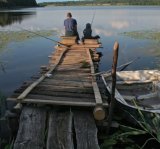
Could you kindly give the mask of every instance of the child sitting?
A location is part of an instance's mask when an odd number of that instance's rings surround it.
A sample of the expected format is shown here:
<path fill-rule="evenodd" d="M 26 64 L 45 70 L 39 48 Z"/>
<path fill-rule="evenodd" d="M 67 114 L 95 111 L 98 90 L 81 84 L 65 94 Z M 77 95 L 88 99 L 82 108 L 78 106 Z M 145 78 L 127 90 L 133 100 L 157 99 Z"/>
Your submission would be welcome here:
<path fill-rule="evenodd" d="M 92 24 L 88 23 L 87 22 L 86 27 L 83 31 L 84 36 L 82 38 L 82 42 L 84 42 L 84 39 L 96 39 L 100 38 L 97 34 L 96 36 L 92 36 L 92 32 L 91 25 Z"/>

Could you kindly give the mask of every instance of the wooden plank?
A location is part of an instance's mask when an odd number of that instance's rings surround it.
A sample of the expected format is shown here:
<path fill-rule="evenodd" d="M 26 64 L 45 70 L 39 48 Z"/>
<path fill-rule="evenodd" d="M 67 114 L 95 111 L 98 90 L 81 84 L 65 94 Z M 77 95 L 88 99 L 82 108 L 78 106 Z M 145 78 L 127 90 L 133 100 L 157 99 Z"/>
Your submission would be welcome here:
<path fill-rule="evenodd" d="M 68 111 L 66 112 L 56 112 L 53 110 L 49 112 L 49 126 L 48 130 L 47 145 L 47 149 L 72 149 L 74 148 L 72 134 L 72 113 Z"/>
<path fill-rule="evenodd" d="M 102 48 L 101 45 L 102 44 L 89 44 L 91 45 L 86 44 L 84 45 L 73 45 L 70 47 L 72 51 L 73 50 L 78 50 L 79 47 L 80 49 L 83 48 Z"/>
<path fill-rule="evenodd" d="M 53 84 L 58 87 L 61 86 L 66 86 L 70 87 L 68 86 L 73 87 L 81 87 L 88 88 L 92 87 L 92 84 L 87 82 L 88 83 L 82 82 L 72 82 L 74 83 L 66 82 L 62 83 L 61 81 L 61 83 L 55 82 L 53 80 L 51 81 L 45 81 L 41 82 L 41 85 L 52 85 Z"/>
<path fill-rule="evenodd" d="M 62 78 L 69 77 L 73 78 L 72 77 L 76 78 L 83 77 L 81 78 L 86 77 L 90 77 L 92 76 L 88 73 L 81 73 L 77 72 L 79 73 L 75 72 L 70 73 L 72 72 L 66 72 L 62 74 L 63 73 L 56 72 L 53 74 L 53 78 L 54 77 L 62 76 Z"/>
<path fill-rule="evenodd" d="M 87 75 L 89 76 L 84 75 L 86 76 L 73 75 L 61 74 L 57 74 L 59 75 L 55 75 L 53 76 L 55 80 L 64 80 L 68 81 L 66 80 L 71 81 L 86 81 L 91 82 L 92 81 L 91 78 L 92 80 L 91 76 Z"/>
<path fill-rule="evenodd" d="M 58 73 L 66 72 L 69 71 L 71 73 L 76 73 L 74 74 L 78 73 L 82 73 L 80 72 L 85 73 L 89 73 L 90 71 L 90 69 L 86 68 L 72 69 L 74 68 L 69 68 L 65 69 L 57 69 Z"/>
<path fill-rule="evenodd" d="M 97 130 L 95 122 L 93 117 L 92 112 L 84 111 L 73 111 L 74 115 L 74 128 L 75 128 L 77 149 L 100 149 L 99 144 L 98 146 L 97 134 Z"/>
<path fill-rule="evenodd" d="M 46 79 L 42 82 L 50 82 L 50 83 L 55 85 L 58 84 L 79 84 L 77 85 L 81 84 L 79 85 L 84 84 L 85 85 L 86 83 L 86 86 L 89 85 L 87 86 L 91 85 L 91 81 L 81 81 L 83 80 L 76 78 L 79 80 L 74 81 L 76 80 L 65 80 L 61 79 L 63 80 L 51 79 Z"/>
<path fill-rule="evenodd" d="M 64 87 L 66 86 L 58 87 L 57 89 L 57 86 L 51 85 L 40 85 L 38 86 L 34 89 L 42 90 L 46 90 L 58 92 L 64 92 L 73 93 L 77 93 L 86 94 L 84 93 L 88 94 L 86 93 L 91 94 L 92 93 L 93 95 L 93 89 L 91 88 L 75 87 Z"/>
<path fill-rule="evenodd" d="M 96 81 L 96 77 L 94 76 L 92 76 L 92 84 L 94 92 L 95 98 L 97 105 L 101 105 L 103 103 L 101 95 Z M 86 49 L 90 60 L 91 70 L 91 74 L 94 74 L 95 73 L 94 66 L 90 53 L 89 49 Z"/>
<path fill-rule="evenodd" d="M 61 36 L 61 40 L 60 43 L 62 43 L 66 45 L 71 45 L 76 44 L 76 36 L 70 37 L 72 36 L 66 37 L 68 36 Z"/>
<path fill-rule="evenodd" d="M 25 98 L 26 99 L 22 100 L 22 103 L 30 103 L 45 104 L 57 105 L 64 106 L 71 106 L 86 107 L 95 107 L 96 105 L 96 103 L 94 102 L 88 102 L 84 101 L 86 102 L 72 101 L 67 101 L 51 100 L 37 99 L 33 99 Z M 17 99 L 15 98 L 8 98 L 8 101 L 17 101 Z M 103 103 L 104 108 L 105 107 L 108 107 L 108 103 Z"/>
<path fill-rule="evenodd" d="M 98 39 L 85 39 L 84 42 L 84 44 L 91 45 L 89 44 L 94 45 L 100 44 L 99 43 Z"/>
<path fill-rule="evenodd" d="M 58 97 L 63 97 L 78 98 L 89 98 L 94 99 L 94 94 L 88 94 L 76 93 L 62 92 L 56 92 L 52 90 L 47 90 L 43 89 L 39 90 L 35 89 L 33 90 L 29 93 L 34 94 L 45 95 L 49 96 Z"/>
<path fill-rule="evenodd" d="M 38 86 L 34 88 L 34 90 L 43 91 L 57 92 L 62 93 L 60 92 L 65 93 L 69 93 L 84 94 L 94 94 L 93 89 L 91 88 L 75 87 L 59 86 L 57 89 L 57 86 L 51 85 L 38 85 Z M 16 90 L 14 93 L 22 93 L 26 87 L 22 88 L 24 87 L 21 88 Z"/>
<path fill-rule="evenodd" d="M 22 111 L 20 118 L 20 121 L 18 133 L 14 144 L 14 149 L 44 149 L 45 145 L 45 131 L 46 115 L 46 111 L 42 108 L 38 108 L 25 106 L 23 110 Z"/>
<path fill-rule="evenodd" d="M 68 97 L 58 96 L 60 97 L 56 96 L 43 95 L 39 94 L 28 94 L 26 97 L 26 98 L 37 99 L 49 100 L 62 101 L 68 101 L 77 102 L 75 101 L 79 102 L 83 101 L 81 102 L 94 102 L 94 99 L 90 98 L 86 98 L 76 97 L 78 98 L 74 97 Z"/>

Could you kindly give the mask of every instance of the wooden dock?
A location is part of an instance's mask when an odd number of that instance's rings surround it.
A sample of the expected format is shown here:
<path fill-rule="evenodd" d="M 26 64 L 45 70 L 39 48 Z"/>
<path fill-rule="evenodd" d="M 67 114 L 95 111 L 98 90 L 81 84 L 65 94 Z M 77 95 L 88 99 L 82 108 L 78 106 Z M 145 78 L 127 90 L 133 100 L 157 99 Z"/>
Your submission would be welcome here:
<path fill-rule="evenodd" d="M 98 64 L 99 56 L 96 52 L 96 48 L 98 48 L 102 45 L 96 39 L 87 39 L 84 44 L 75 44 L 75 38 L 70 38 L 62 37 L 62 41 L 59 42 L 68 46 L 57 45 L 54 52 L 49 57 L 49 66 L 42 66 L 42 74 L 37 76 L 32 77 L 31 81 L 26 82 L 18 89 L 15 92 L 8 100 L 17 102 L 24 105 L 23 106 L 20 118 L 19 128 L 14 145 L 14 149 L 39 149 L 43 148 L 52 149 L 52 148 L 59 149 L 70 149 L 74 148 L 81 149 L 99 149 L 97 134 L 97 128 L 94 120 L 103 120 L 105 117 L 105 107 L 109 107 L 106 100 L 106 96 L 101 94 L 97 82 L 97 78 L 93 75 Z"/>

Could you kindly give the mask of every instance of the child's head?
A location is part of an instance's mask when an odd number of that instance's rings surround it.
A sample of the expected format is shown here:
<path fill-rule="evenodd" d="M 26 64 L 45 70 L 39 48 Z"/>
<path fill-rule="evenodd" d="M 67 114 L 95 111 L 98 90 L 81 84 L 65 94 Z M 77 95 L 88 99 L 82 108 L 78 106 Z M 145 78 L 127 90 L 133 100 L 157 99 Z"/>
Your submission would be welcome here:
<path fill-rule="evenodd" d="M 86 24 L 86 29 L 90 29 L 91 28 L 91 24 L 89 23 Z"/>

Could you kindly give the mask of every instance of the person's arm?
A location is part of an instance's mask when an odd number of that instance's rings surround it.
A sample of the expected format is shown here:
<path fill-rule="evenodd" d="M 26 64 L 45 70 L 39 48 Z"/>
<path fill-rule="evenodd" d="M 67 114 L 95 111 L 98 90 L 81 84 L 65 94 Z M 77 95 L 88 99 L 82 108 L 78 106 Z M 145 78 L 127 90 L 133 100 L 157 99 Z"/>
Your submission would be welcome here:
<path fill-rule="evenodd" d="M 77 22 L 74 18 L 74 28 L 77 32 Z"/>
<path fill-rule="evenodd" d="M 66 32 L 66 20 L 64 20 L 64 26 Z"/>

